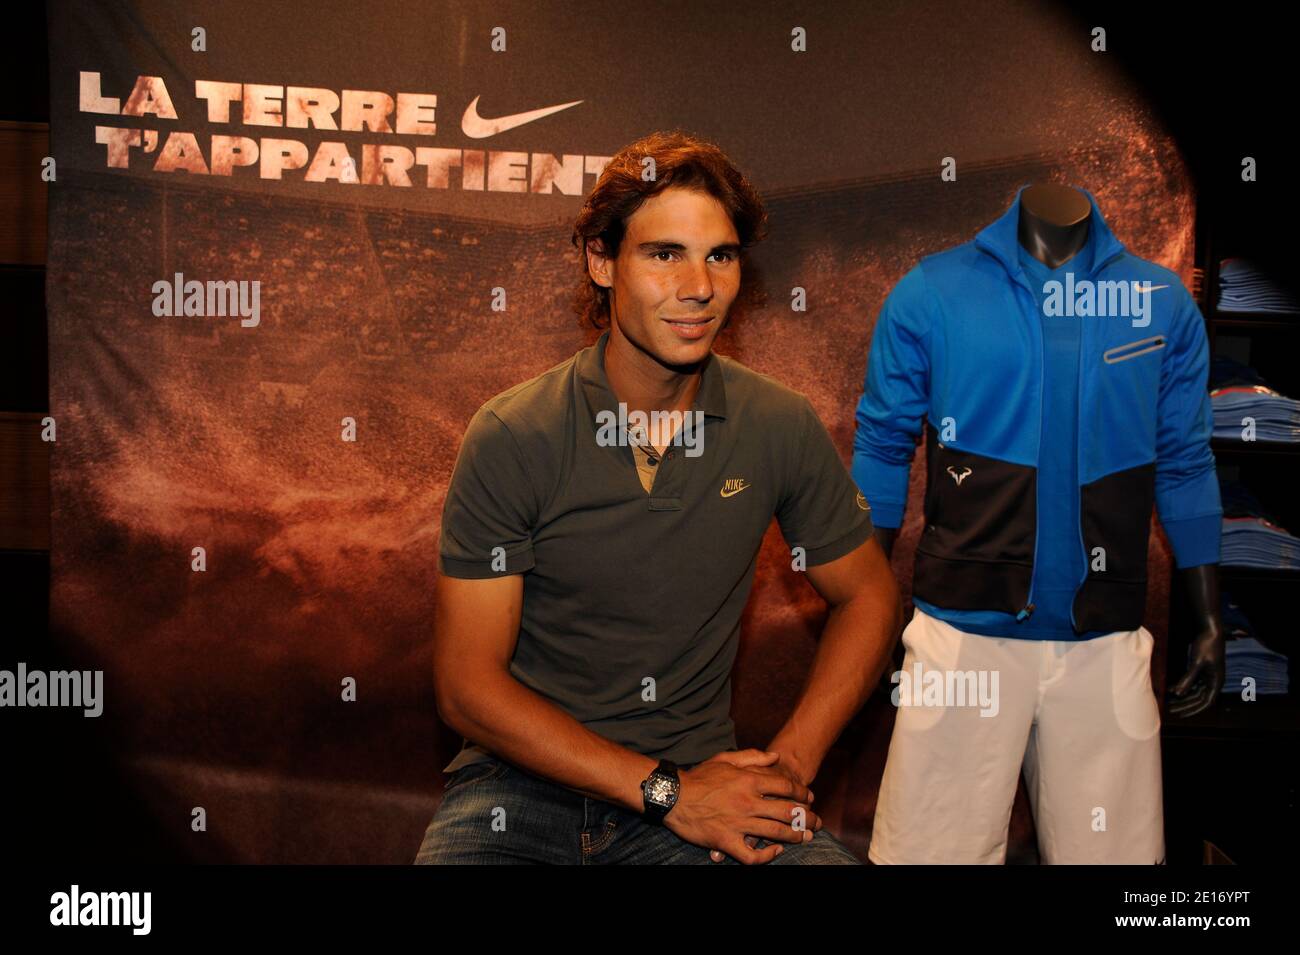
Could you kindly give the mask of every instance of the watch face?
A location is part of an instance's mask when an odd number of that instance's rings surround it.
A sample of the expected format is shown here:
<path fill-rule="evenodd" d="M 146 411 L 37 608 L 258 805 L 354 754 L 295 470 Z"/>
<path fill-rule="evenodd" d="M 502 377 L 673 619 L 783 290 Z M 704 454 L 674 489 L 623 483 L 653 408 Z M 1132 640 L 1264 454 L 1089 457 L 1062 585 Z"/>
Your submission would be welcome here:
<path fill-rule="evenodd" d="M 653 773 L 646 782 L 645 793 L 647 798 L 654 803 L 664 806 L 672 806 L 675 802 L 679 787 L 679 782 L 667 776 Z"/>

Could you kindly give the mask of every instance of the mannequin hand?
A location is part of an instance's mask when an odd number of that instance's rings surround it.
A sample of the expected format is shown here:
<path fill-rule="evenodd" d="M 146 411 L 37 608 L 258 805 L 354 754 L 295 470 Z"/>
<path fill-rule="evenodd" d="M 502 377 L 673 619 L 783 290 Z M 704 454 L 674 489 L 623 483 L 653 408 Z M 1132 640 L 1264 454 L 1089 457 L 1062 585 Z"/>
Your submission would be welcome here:
<path fill-rule="evenodd" d="M 1225 682 L 1225 639 L 1222 627 L 1206 626 L 1192 641 L 1189 651 L 1189 665 L 1186 674 L 1170 692 L 1169 714 L 1178 717 L 1189 717 L 1204 711 L 1214 704 Z"/>

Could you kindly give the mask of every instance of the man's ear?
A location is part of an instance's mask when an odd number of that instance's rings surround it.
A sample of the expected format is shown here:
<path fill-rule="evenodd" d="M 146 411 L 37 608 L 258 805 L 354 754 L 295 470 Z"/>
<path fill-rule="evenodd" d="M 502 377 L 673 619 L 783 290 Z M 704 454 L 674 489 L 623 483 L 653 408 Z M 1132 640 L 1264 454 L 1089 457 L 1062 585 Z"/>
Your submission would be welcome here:
<path fill-rule="evenodd" d="M 586 246 L 587 266 L 589 275 L 594 283 L 602 287 L 611 288 L 613 284 L 613 259 L 607 257 L 603 241 L 597 237 L 587 241 Z"/>

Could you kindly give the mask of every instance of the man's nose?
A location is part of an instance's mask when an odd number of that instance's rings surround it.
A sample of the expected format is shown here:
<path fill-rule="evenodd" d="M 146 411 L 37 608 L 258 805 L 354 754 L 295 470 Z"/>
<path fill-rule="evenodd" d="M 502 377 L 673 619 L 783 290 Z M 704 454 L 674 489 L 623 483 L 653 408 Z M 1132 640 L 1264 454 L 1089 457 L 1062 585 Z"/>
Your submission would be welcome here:
<path fill-rule="evenodd" d="M 710 300 L 714 293 L 712 279 L 706 262 L 687 263 L 684 267 L 687 271 L 683 276 L 678 295 L 679 298 L 706 301 Z"/>

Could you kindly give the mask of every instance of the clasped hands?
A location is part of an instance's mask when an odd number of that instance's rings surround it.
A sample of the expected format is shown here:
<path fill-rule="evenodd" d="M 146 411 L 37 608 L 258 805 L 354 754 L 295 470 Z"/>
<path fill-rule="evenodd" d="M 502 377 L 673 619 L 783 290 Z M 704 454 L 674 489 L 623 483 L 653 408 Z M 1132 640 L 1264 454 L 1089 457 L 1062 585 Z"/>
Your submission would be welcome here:
<path fill-rule="evenodd" d="M 719 862 L 728 855 L 745 864 L 763 864 L 771 861 L 784 850 L 783 844 L 810 841 L 823 822 L 811 808 L 813 793 L 803 781 L 803 774 L 791 759 L 777 752 L 749 749 L 721 752 L 679 774 L 678 801 L 664 819 L 665 826 L 687 842 L 711 848 L 711 860 Z M 772 843 L 762 849 L 755 848 L 760 838 Z"/>

